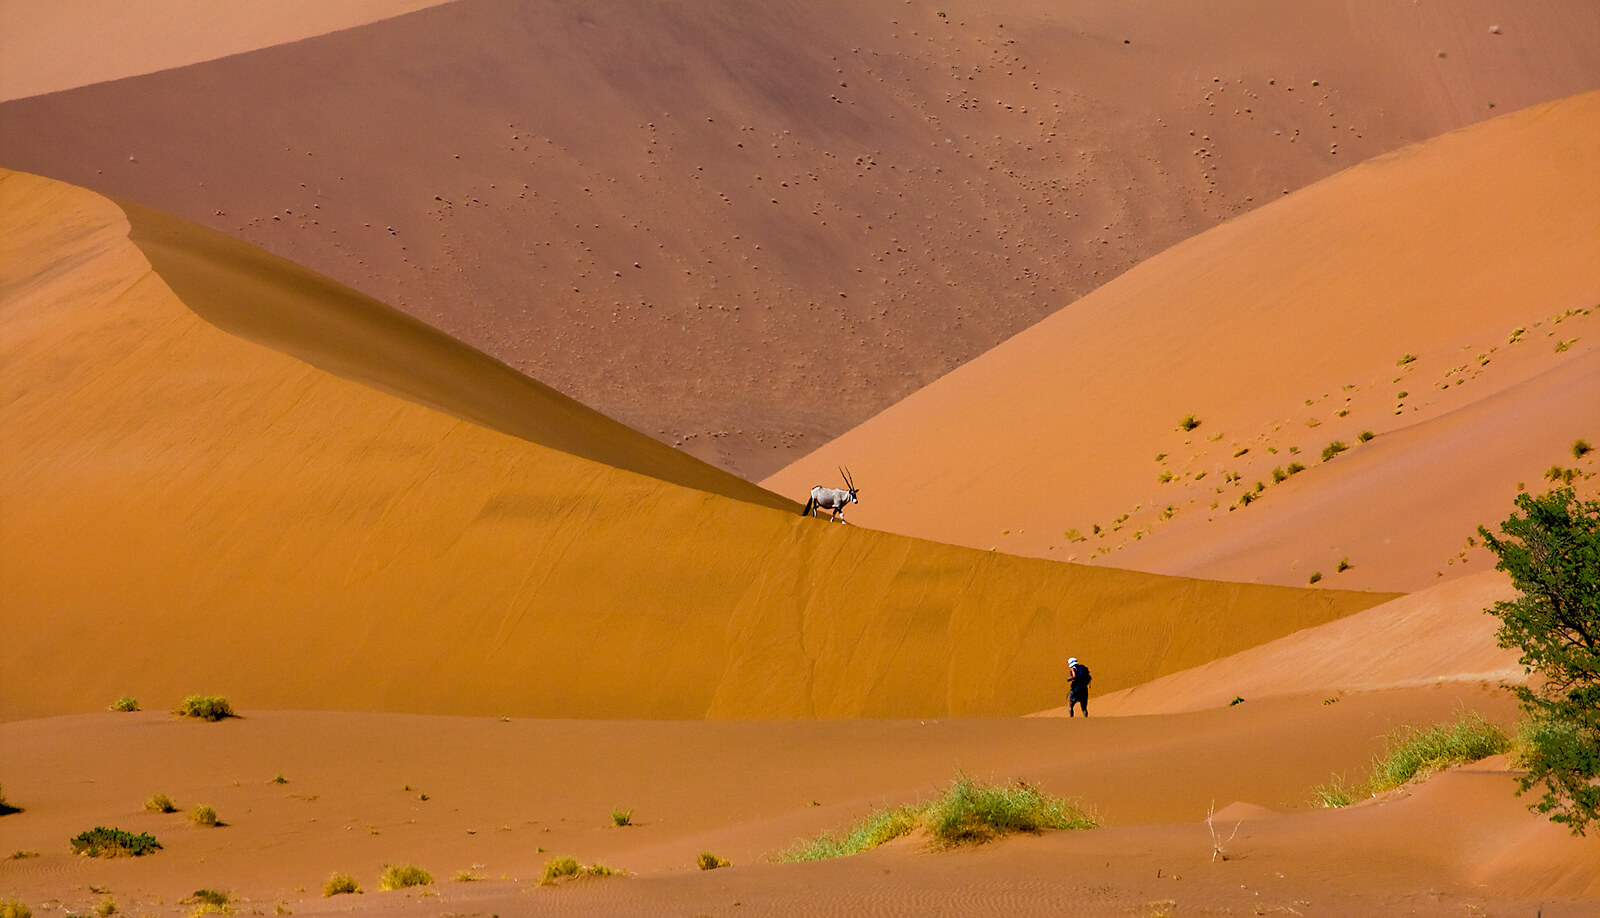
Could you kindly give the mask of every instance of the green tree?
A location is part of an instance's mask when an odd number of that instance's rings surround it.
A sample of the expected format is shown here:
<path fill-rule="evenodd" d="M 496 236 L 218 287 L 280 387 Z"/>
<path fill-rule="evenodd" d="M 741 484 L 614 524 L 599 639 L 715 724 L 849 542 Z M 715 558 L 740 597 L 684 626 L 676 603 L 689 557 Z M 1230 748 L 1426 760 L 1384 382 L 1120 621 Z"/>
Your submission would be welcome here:
<path fill-rule="evenodd" d="M 1543 785 L 1542 797 L 1530 807 L 1582 836 L 1590 823 L 1600 821 L 1600 501 L 1581 501 L 1569 487 L 1538 496 L 1523 493 L 1515 499 L 1518 510 L 1501 525 L 1501 538 L 1479 526 L 1485 545 L 1498 556 L 1497 568 L 1507 573 L 1522 596 L 1489 609 L 1501 622 L 1496 636 L 1501 647 L 1520 649 L 1520 664 L 1539 677 L 1527 685 L 1511 687 L 1528 717 L 1526 773 L 1519 781 L 1518 795 Z"/>

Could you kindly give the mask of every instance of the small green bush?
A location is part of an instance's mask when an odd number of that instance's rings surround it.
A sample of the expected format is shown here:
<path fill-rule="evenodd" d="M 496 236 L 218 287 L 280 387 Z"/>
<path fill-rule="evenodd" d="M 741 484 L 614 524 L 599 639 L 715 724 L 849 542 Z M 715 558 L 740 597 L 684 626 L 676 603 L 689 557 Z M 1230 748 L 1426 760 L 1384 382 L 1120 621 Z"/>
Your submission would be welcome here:
<path fill-rule="evenodd" d="M 189 695 L 174 712 L 180 716 L 190 717 L 212 722 L 237 716 L 226 698 L 221 696 Z"/>
<path fill-rule="evenodd" d="M 18 812 L 21 812 L 21 808 L 14 805 L 6 801 L 3 792 L 3 788 L 0 788 L 0 816 L 7 815 Z"/>
<path fill-rule="evenodd" d="M 90 857 L 144 856 L 162 848 L 155 838 L 147 833 L 134 834 L 115 828 L 98 827 L 81 833 L 70 840 L 73 853 Z"/>
<path fill-rule="evenodd" d="M 1098 817 L 1069 801 L 1043 794 L 1022 781 L 1010 786 L 982 785 L 965 775 L 961 775 L 934 800 L 920 804 L 885 808 L 869 813 L 842 835 L 826 832 L 815 839 L 798 843 L 777 857 L 784 861 L 807 861 L 845 856 L 869 850 L 921 827 L 935 844 L 948 845 L 985 842 L 1003 835 L 1049 829 L 1085 829 L 1098 827 Z"/>
<path fill-rule="evenodd" d="M 625 810 L 619 809 L 614 809 L 611 813 L 611 817 L 613 824 L 617 827 L 624 827 L 632 825 L 631 818 L 633 811 L 632 809 Z"/>
<path fill-rule="evenodd" d="M 1318 571 L 1311 574 L 1308 579 L 1308 584 L 1314 584 L 1320 581 L 1323 576 L 1320 571 Z"/>
<path fill-rule="evenodd" d="M 11 897 L 0 898 L 0 918 L 32 918 L 33 913 L 30 907 L 17 898 Z"/>
<path fill-rule="evenodd" d="M 108 710 L 118 712 L 136 712 L 140 710 L 139 704 L 136 699 L 130 696 L 122 696 L 108 705 Z"/>
<path fill-rule="evenodd" d="M 1348 557 L 1342 557 L 1336 567 L 1337 572 L 1343 573 L 1351 568 L 1351 566 Z"/>
<path fill-rule="evenodd" d="M 196 907 L 190 913 L 193 918 L 209 914 L 231 914 L 233 910 L 230 906 L 231 898 L 227 892 L 209 889 L 199 889 L 186 898 L 182 900 L 182 904 L 192 905 Z"/>
<path fill-rule="evenodd" d="M 1396 366 L 1404 366 L 1414 362 L 1417 360 L 1417 356 L 1407 353 L 1396 361 Z"/>
<path fill-rule="evenodd" d="M 554 885 L 560 880 L 567 877 L 605 877 L 618 875 L 621 871 L 602 864 L 582 865 L 574 858 L 559 856 L 547 860 L 540 885 Z"/>
<path fill-rule="evenodd" d="M 1185 416 L 1178 425 L 1180 429 L 1186 432 L 1194 430 L 1203 423 L 1192 413 Z"/>
<path fill-rule="evenodd" d="M 1358 442 L 1365 443 L 1371 441 L 1375 436 L 1374 431 L 1370 430 L 1364 430 L 1357 436 Z"/>
<path fill-rule="evenodd" d="M 100 918 L 110 918 L 118 913 L 119 909 L 113 897 L 109 895 L 105 895 L 101 901 L 94 906 L 93 911 Z"/>
<path fill-rule="evenodd" d="M 696 861 L 697 865 L 700 870 L 709 870 L 727 867 L 731 865 L 729 861 L 710 852 L 701 852 L 698 856 Z"/>
<path fill-rule="evenodd" d="M 1475 712 L 1461 714 L 1456 722 L 1438 724 L 1425 728 L 1410 726 L 1399 728 L 1386 736 L 1385 751 L 1373 758 L 1368 780 L 1354 786 L 1337 777 L 1333 784 L 1312 788 L 1313 802 L 1320 806 L 1346 806 L 1359 797 L 1374 795 L 1425 777 L 1451 766 L 1473 762 L 1489 756 L 1512 750 L 1512 743 L 1504 731 Z"/>
<path fill-rule="evenodd" d="M 1229 706 L 1236 706 L 1246 701 L 1242 696 L 1236 696 L 1229 702 Z"/>
<path fill-rule="evenodd" d="M 342 894 L 358 894 L 362 892 L 361 888 L 353 876 L 336 872 L 330 876 L 323 886 L 323 897 L 329 897 Z"/>
<path fill-rule="evenodd" d="M 1574 459 L 1580 460 L 1595 449 L 1586 439 L 1580 439 L 1574 442 L 1571 449 Z"/>
<path fill-rule="evenodd" d="M 145 803 L 145 809 L 151 812 L 162 813 L 171 813 L 176 812 L 178 808 L 173 800 L 163 793 L 154 793 Z"/>
<path fill-rule="evenodd" d="M 386 865 L 380 877 L 380 890 L 395 890 L 409 887 L 430 885 L 434 882 L 431 874 L 419 867 L 412 865 Z"/>
<path fill-rule="evenodd" d="M 476 882 L 480 881 L 484 878 L 470 869 L 462 869 L 457 871 L 452 880 L 458 882 Z"/>
<path fill-rule="evenodd" d="M 1323 448 L 1321 455 L 1322 460 L 1325 462 L 1348 449 L 1348 445 L 1341 441 L 1335 440 Z"/>
<path fill-rule="evenodd" d="M 278 774 L 271 779 L 270 783 L 281 785 L 289 783 L 289 781 L 283 774 Z"/>
<path fill-rule="evenodd" d="M 9 855 L 9 859 L 14 860 L 21 860 L 40 857 L 39 852 L 30 850 L 19 849 L 14 851 Z"/>
<path fill-rule="evenodd" d="M 192 822 L 201 827 L 216 827 L 222 824 L 215 809 L 209 805 L 199 804 L 190 810 L 189 817 Z"/>

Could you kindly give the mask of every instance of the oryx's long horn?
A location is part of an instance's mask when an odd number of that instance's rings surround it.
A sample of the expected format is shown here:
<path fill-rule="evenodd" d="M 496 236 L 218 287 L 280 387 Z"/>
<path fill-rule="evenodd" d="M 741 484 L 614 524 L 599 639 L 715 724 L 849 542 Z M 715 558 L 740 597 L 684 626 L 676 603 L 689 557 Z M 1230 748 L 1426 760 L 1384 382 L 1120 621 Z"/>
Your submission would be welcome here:
<path fill-rule="evenodd" d="M 852 478 L 847 468 L 841 466 L 840 469 L 841 475 L 845 483 L 848 490 L 855 490 Z"/>

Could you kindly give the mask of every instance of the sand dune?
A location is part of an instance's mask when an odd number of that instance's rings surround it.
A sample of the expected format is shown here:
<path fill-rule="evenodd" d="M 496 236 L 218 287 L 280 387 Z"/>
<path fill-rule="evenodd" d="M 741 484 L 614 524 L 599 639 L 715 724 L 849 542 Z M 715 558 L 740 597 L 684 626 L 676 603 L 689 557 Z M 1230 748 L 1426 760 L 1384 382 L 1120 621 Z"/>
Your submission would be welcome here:
<path fill-rule="evenodd" d="M 1270 0 L 1138 0 L 777 4 L 463 0 L 399 18 L 222 60 L 0 105 L 0 163 L 136 200 L 249 240 L 409 313 L 637 429 L 752 478 L 767 475 L 1169 246 L 1349 165 L 1502 112 L 1600 87 L 1600 6 L 1586 0 L 1409 4 L 1360 0 L 1288 7 Z M 164 16 L 140 12 L 124 51 Z M 322 24 L 299 3 L 273 22 Z M 193 2 L 143 3 L 182 18 Z M 42 17 L 70 6 L 32 3 Z"/>
<path fill-rule="evenodd" d="M 1199 576 L 1305 585 L 1318 572 L 1325 584 L 1411 591 L 1491 563 L 1469 538 L 1478 524 L 1504 520 L 1518 487 L 1540 488 L 1551 465 L 1594 472 L 1593 456 L 1575 461 L 1574 440 L 1600 435 L 1600 221 L 1600 178 L 1591 157 L 1600 140 L 1600 93 L 1517 112 L 1365 163 L 1173 248 L 763 482 L 791 494 L 850 465 L 864 493 L 856 518 L 865 524 L 957 544 Z M 1351 449 L 1325 462 L 1322 451 L 1337 440 Z"/>
<path fill-rule="evenodd" d="M 80 913 L 111 895 L 124 913 L 171 914 L 194 888 L 227 889 L 244 912 L 285 906 L 296 914 L 859 914 L 912 915 L 943 907 L 973 914 L 1150 914 L 1149 903 L 1172 902 L 1183 912 L 1461 915 L 1462 913 L 1593 915 L 1600 889 L 1596 838 L 1578 840 L 1526 812 L 1501 764 L 1491 761 L 1343 811 L 1305 810 L 1311 786 L 1361 767 L 1394 725 L 1450 719 L 1462 704 L 1505 718 L 1509 699 L 1459 685 L 1372 693 L 1324 706 L 1317 698 L 1282 699 L 1193 714 L 1125 718 L 697 723 L 538 721 L 243 710 L 244 718 L 212 725 L 181 722 L 163 713 L 92 714 L 1 724 L 7 798 L 24 809 L 3 819 L 8 847 L 40 852 L 39 858 L 0 862 L 9 892 Z M 978 849 L 932 852 L 910 839 L 856 858 L 808 864 L 769 864 L 774 852 L 879 805 L 916 799 L 950 780 L 957 768 L 991 780 L 1025 779 L 1052 793 L 1072 795 L 1099 809 L 1107 828 L 1013 839 Z M 166 847 L 152 857 L 97 862 L 67 854 L 65 839 L 94 823 L 153 833 Z M 557 853 L 628 870 L 633 876 L 541 889 L 536 884 L 545 859 Z M 228 825 L 206 830 L 141 808 L 155 790 L 186 807 L 207 802 Z M 434 873 L 433 892 L 378 892 L 375 878 L 385 863 L 414 863 Z M 321 883 L 334 871 L 350 872 L 368 890 L 366 895 L 321 899 Z M 1205 814 L 1216 806 L 1230 860 L 1214 860 Z M 701 873 L 692 860 L 707 849 L 733 861 L 731 869 Z M 636 825 L 616 829 L 608 814 L 630 808 Z M 471 870 L 481 882 L 452 881 L 459 870 Z"/>
<path fill-rule="evenodd" d="M 306 272 L 139 214 L 133 242 L 125 214 L 106 198 L 33 176 L 7 172 L 0 184 L 6 214 L 2 376 L 7 449 L 0 453 L 0 576 L 7 648 L 0 718 L 97 709 L 125 691 L 164 707 L 193 692 L 222 692 L 264 707 L 596 717 L 814 717 L 1025 713 L 1059 699 L 1061 662 L 1071 651 L 1096 657 L 1107 688 L 1132 685 L 1355 611 L 1387 598 L 1168 578 L 974 551 L 819 521 L 581 458 L 583 452 L 666 477 L 691 475 L 660 444 L 627 432 Z M 376 379 L 437 404 L 490 400 L 457 413 L 499 422 L 523 440 L 346 378 Z M 200 315 L 299 352 L 343 376 L 216 328 Z M 149 266 L 137 240 L 198 304 L 192 312 Z M 185 240 L 207 245 L 195 253 L 170 250 Z M 447 372 L 413 373 L 433 360 Z"/>
<path fill-rule="evenodd" d="M 202 0 L 167 0 L 134 4 L 108 0 L 52 0 L 46 4 L 28 0 L 0 1 L 0 100 L 11 100 L 191 64 L 362 25 L 436 5 L 444 0 L 232 0 L 226 4 Z"/>
<path fill-rule="evenodd" d="M 1493 603 L 1517 596 L 1504 575 L 1490 570 L 1414 593 L 1325 625 L 1304 629 L 1289 636 L 1137 686 L 1094 698 L 1094 713 L 1114 716 L 1157 713 L 1173 713 L 1223 707 L 1239 697 L 1251 701 L 1286 695 L 1337 697 L 1343 694 L 1449 682 L 1516 683 L 1526 678 L 1516 651 L 1499 648 L 1494 637 L 1498 621 L 1485 612 Z M 1045 713 L 1065 717 L 1064 706 Z"/>

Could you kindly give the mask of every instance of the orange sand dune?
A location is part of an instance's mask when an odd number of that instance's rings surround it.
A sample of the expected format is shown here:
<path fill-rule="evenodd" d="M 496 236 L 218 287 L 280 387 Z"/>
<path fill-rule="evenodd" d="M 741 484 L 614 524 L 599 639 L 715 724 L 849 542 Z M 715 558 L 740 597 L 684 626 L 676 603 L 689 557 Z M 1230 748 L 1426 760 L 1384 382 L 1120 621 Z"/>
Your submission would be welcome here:
<path fill-rule="evenodd" d="M 98 195 L 26 174 L 6 173 L 0 183 L 3 234 L 0 377 L 6 450 L 0 452 L 0 618 L 7 634 L 0 719 L 97 708 L 124 691 L 165 707 L 190 692 L 222 692 L 269 707 L 564 716 L 701 717 L 913 716 L 1037 711 L 1058 697 L 1061 665 L 1069 650 L 1096 656 L 1107 688 L 1136 684 L 1388 599 L 1161 577 L 979 552 L 819 521 L 581 458 L 595 454 L 648 473 L 728 483 L 723 473 L 672 466 L 661 445 L 627 432 L 339 287 L 137 210 L 134 236 L 215 321 L 304 354 L 312 364 L 218 329 L 182 303 L 130 239 L 125 213 Z M 446 414 L 345 377 L 374 380 L 455 412 Z M 462 420 L 481 417 L 529 440 Z"/>
<path fill-rule="evenodd" d="M 1514 683 L 1526 678 L 1516 651 L 1498 648 L 1494 637 L 1498 622 L 1485 611 L 1496 602 L 1516 596 L 1505 575 L 1490 570 L 1451 581 L 1190 669 L 1092 699 L 1095 714 L 1122 715 L 1183 712 L 1226 706 L 1237 697 L 1252 701 L 1284 695 L 1338 696 L 1342 694 L 1448 682 Z M 1068 715 L 1064 706 L 1044 713 L 1055 716 Z"/>
<path fill-rule="evenodd" d="M 1594 456 L 1574 461 L 1574 440 L 1600 436 L 1600 176 L 1592 157 L 1600 142 L 1600 92 L 1511 114 L 1363 164 L 1175 247 L 763 482 L 781 493 L 797 493 L 849 464 L 864 492 L 855 517 L 863 524 L 969 546 L 1200 576 L 1292 583 L 1411 591 L 1490 562 L 1469 540 L 1478 524 L 1504 520 L 1518 487 L 1536 488 L 1552 464 L 1594 472 Z M 1352 449 L 1325 462 L 1324 448 L 1337 441 Z M 1307 468 L 1276 485 L 1294 462 Z M 1200 425 L 1188 433 L 1179 424 L 1190 414 Z"/>
<path fill-rule="evenodd" d="M 114 0 L 0 0 L 0 101 L 53 92 L 209 60 L 352 27 L 436 5 L 445 0 L 228 0 L 165 0 L 131 3 Z"/>
<path fill-rule="evenodd" d="M 1504 721 L 1510 699 L 1466 686 L 1434 686 L 1350 696 L 1331 706 L 1312 696 L 1160 717 L 915 721 L 589 722 L 243 710 L 243 718 L 208 726 L 157 713 L 91 714 L 0 724 L 6 797 L 23 811 L 0 819 L 8 848 L 39 852 L 38 858 L 0 861 L 0 885 L 25 901 L 82 914 L 110 895 L 124 914 L 188 914 L 178 900 L 198 888 L 227 890 L 241 913 L 287 908 L 295 914 L 864 914 L 1151 914 L 1151 903 L 1176 902 L 1176 914 L 1498 914 L 1593 915 L 1600 906 L 1600 839 L 1577 839 L 1526 812 L 1500 762 L 1490 761 L 1342 811 L 1305 810 L 1311 786 L 1360 769 L 1395 725 L 1450 720 L 1463 704 Z M 860 857 L 804 864 L 769 864 L 772 854 L 875 807 L 929 795 L 959 770 L 990 780 L 1021 779 L 1097 808 L 1106 828 L 1010 839 L 981 848 L 936 852 L 909 838 Z M 152 833 L 166 847 L 151 857 L 98 862 L 69 855 L 66 838 L 97 823 Z M 542 865 L 557 854 L 627 870 L 632 876 L 539 888 Z M 181 807 L 212 805 L 227 825 L 207 830 L 141 808 L 152 792 L 166 793 Z M 379 892 L 376 877 L 385 863 L 419 864 L 437 880 L 429 891 Z M 321 884 L 335 870 L 355 876 L 367 893 L 323 900 Z M 1228 860 L 1214 859 L 1205 813 L 1214 807 Z M 734 866 L 707 874 L 692 866 L 701 850 L 728 858 Z M 631 809 L 634 826 L 615 828 L 609 814 Z M 481 881 L 452 880 L 463 869 Z"/>
<path fill-rule="evenodd" d="M 0 105 L 0 163 L 136 200 L 248 240 L 390 304 L 635 428 L 748 477 L 764 477 L 1173 244 L 1369 157 L 1526 105 L 1600 88 L 1600 5 L 1590 0 L 1284 3 L 1273 0 L 1052 0 L 768 3 L 541 0 L 461 0 L 399 18 L 222 60 Z M 192 10 L 184 0 L 149 0 L 138 9 Z M 1262 329 L 1221 325 L 1217 333 L 1245 339 Z"/>

